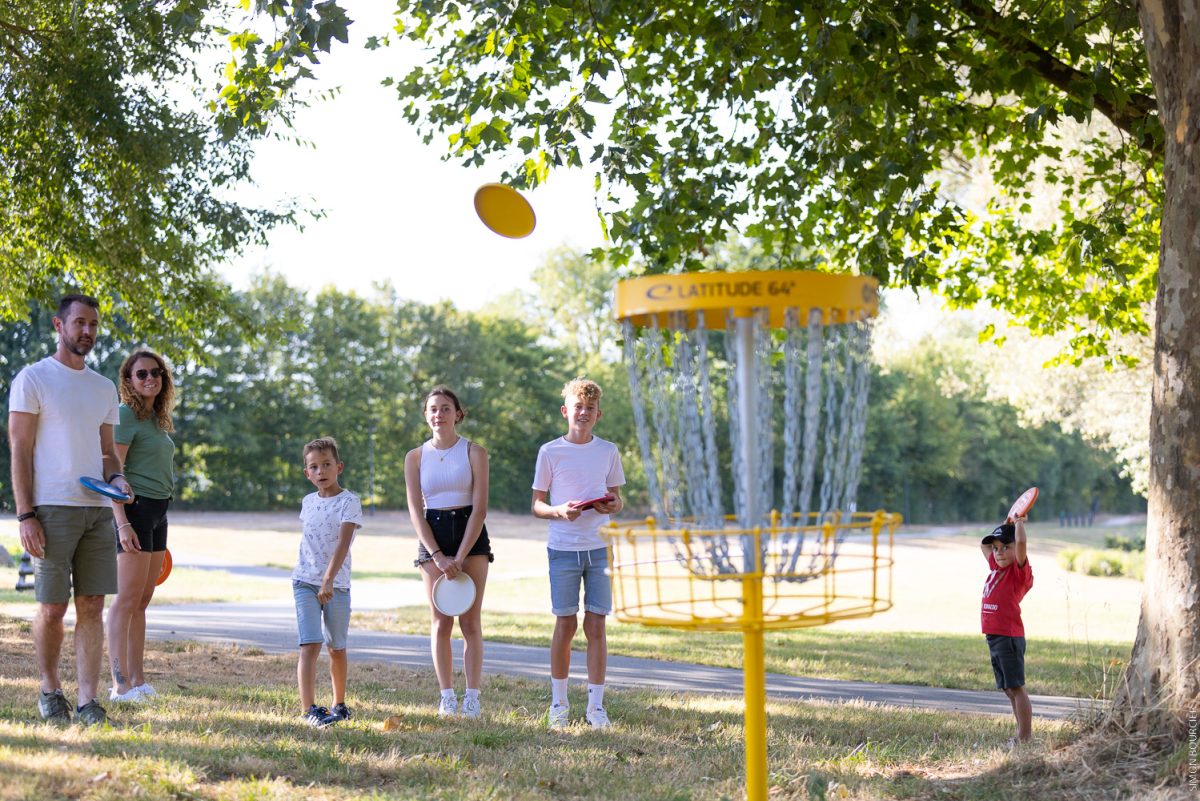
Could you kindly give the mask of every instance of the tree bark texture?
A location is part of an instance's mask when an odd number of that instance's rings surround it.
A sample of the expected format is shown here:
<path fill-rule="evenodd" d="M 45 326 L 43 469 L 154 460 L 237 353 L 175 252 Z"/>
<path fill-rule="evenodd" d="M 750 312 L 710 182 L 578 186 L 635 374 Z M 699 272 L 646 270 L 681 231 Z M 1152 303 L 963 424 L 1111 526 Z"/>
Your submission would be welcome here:
<path fill-rule="evenodd" d="M 1171 736 L 1177 743 L 1185 737 L 1187 713 L 1200 711 L 1200 0 L 1140 0 L 1139 13 L 1164 132 L 1164 168 L 1165 188 L 1157 295 L 1153 395 L 1149 437 L 1151 462 L 1145 577 L 1140 623 L 1130 662 L 1114 708 L 1118 721 L 1135 730 Z"/>

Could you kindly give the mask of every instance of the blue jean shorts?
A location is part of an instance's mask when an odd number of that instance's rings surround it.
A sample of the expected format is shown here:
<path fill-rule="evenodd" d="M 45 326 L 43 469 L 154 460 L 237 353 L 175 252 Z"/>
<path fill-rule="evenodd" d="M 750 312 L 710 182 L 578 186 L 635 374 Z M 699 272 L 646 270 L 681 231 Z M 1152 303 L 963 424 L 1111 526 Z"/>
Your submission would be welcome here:
<path fill-rule="evenodd" d="M 322 606 L 318 600 L 319 587 L 305 582 L 293 580 L 293 591 L 296 609 L 299 640 L 299 645 L 326 643 L 331 650 L 344 650 L 346 646 L 351 611 L 350 590 L 335 588 L 331 600 Z M 322 632 L 322 622 L 324 626 L 324 636 Z"/>
<path fill-rule="evenodd" d="M 547 548 L 551 591 L 552 613 L 556 616 L 575 616 L 578 612 L 581 579 L 584 589 L 584 610 L 595 614 L 608 615 L 612 610 L 612 596 L 611 583 L 608 574 L 608 553 L 606 548 L 583 551 L 565 551 Z"/>

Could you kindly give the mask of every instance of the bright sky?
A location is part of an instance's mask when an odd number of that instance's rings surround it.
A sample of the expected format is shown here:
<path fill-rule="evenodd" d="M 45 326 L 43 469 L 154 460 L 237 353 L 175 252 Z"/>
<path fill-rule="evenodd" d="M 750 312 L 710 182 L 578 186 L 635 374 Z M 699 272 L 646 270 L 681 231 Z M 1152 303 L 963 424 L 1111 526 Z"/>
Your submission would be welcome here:
<path fill-rule="evenodd" d="M 526 195 L 535 209 L 537 228 L 524 240 L 505 239 L 485 229 L 473 210 L 473 194 L 480 185 L 500 180 L 500 163 L 483 168 L 467 168 L 439 159 L 446 147 L 442 140 L 425 145 L 402 116 L 402 104 L 393 88 L 379 84 L 385 76 L 401 77 L 419 53 L 408 44 L 368 52 L 361 46 L 367 37 L 391 30 L 389 3 L 343 1 L 354 20 L 349 45 L 337 46 L 318 69 L 320 89 L 342 87 L 339 96 L 298 112 L 295 128 L 315 144 L 315 150 L 278 140 L 261 143 L 252 170 L 259 187 L 253 198 L 262 203 L 294 196 L 310 208 L 323 208 L 327 216 L 309 223 L 303 232 L 281 227 L 271 236 L 269 248 L 257 248 L 222 269 L 235 288 L 246 288 L 250 275 L 268 269 L 283 275 L 292 285 L 313 290 L 329 285 L 366 295 L 373 283 L 389 279 L 402 297 L 427 302 L 449 299 L 462 309 L 473 309 L 518 286 L 527 287 L 530 274 L 547 252 L 565 243 L 585 249 L 604 243 L 594 205 L 592 175 L 581 171 L 554 171 L 547 185 Z"/>

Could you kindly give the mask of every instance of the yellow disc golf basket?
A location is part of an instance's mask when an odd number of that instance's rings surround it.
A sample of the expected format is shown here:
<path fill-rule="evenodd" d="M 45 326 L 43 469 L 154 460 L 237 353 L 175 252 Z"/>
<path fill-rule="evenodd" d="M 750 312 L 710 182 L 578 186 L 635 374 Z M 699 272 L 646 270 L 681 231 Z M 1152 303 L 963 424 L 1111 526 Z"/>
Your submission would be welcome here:
<path fill-rule="evenodd" d="M 870 278 L 806 272 L 743 272 L 642 277 L 617 285 L 617 315 L 621 321 L 633 411 L 653 516 L 638 526 L 615 525 L 607 529 L 615 611 L 622 621 L 697 630 L 743 631 L 747 799 L 767 798 L 764 630 L 813 626 L 881 612 L 891 608 L 892 538 L 901 516 L 884 512 L 859 513 L 855 502 L 861 471 L 869 379 L 870 320 L 878 314 L 877 282 Z"/>

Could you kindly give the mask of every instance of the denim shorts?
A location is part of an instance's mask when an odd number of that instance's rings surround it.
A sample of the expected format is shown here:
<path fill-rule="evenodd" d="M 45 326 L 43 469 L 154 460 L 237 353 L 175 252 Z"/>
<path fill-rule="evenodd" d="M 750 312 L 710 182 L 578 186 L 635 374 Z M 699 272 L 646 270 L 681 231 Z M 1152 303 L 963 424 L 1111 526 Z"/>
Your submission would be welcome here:
<path fill-rule="evenodd" d="M 319 587 L 305 582 L 293 580 L 293 592 L 295 601 L 299 639 L 299 646 L 324 642 L 332 650 L 344 650 L 346 646 L 351 610 L 350 593 L 348 589 L 334 588 L 332 600 L 323 605 L 318 602 Z M 324 636 L 322 636 L 322 621 L 324 625 Z"/>
<path fill-rule="evenodd" d="M 1025 637 L 1013 637 L 1002 635 L 986 635 L 997 689 L 1015 689 L 1023 686 L 1025 682 L 1024 667 L 1024 659 L 1026 647 Z"/>
<path fill-rule="evenodd" d="M 612 610 L 612 593 L 610 579 L 608 575 L 608 552 L 606 547 L 583 551 L 565 551 L 547 548 L 551 591 L 552 613 L 557 616 L 575 616 L 578 612 L 581 579 L 584 589 L 584 610 L 595 614 L 608 615 Z"/>
<path fill-rule="evenodd" d="M 35 575 L 35 598 L 40 604 L 68 604 L 73 590 L 76 597 L 115 594 L 118 590 L 114 528 L 111 507 L 43 505 L 34 509 L 45 534 L 44 558 L 32 558 Z"/>

